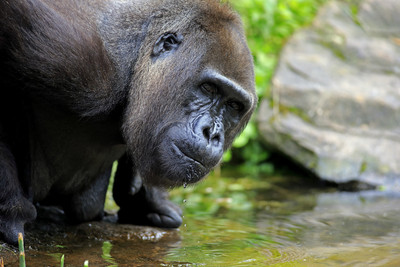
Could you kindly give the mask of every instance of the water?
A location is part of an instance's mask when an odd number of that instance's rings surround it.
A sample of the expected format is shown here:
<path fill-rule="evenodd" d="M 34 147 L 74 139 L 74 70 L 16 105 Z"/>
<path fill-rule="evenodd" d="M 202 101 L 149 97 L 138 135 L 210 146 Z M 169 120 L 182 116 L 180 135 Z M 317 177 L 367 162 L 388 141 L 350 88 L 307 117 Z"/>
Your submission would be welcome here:
<path fill-rule="evenodd" d="M 177 230 L 166 230 L 154 228 L 114 224 L 115 217 L 109 216 L 105 222 L 93 222 L 75 226 L 62 226 L 46 222 L 34 225 L 25 235 L 27 266 L 59 266 L 60 258 L 64 253 L 66 266 L 82 266 L 85 260 L 89 260 L 89 266 L 266 266 L 400 266 L 400 194 L 392 192 L 367 191 L 359 192 L 340 192 L 334 188 L 320 187 L 315 181 L 305 182 L 304 178 L 296 177 L 269 177 L 262 179 L 228 179 L 212 177 L 195 188 L 189 187 L 172 192 L 172 198 L 184 208 L 184 226 Z M 17 253 L 10 248 L 3 246 L 0 252 L 7 266 L 18 266 Z"/>

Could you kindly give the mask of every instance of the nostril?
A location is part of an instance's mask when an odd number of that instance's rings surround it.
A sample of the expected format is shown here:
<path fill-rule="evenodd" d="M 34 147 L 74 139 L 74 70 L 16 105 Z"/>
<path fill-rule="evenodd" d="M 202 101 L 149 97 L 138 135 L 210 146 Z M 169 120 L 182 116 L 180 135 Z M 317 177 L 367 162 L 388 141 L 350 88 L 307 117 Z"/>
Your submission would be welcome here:
<path fill-rule="evenodd" d="M 211 128 L 207 127 L 203 129 L 203 135 L 208 142 L 210 139 L 210 129 Z"/>
<path fill-rule="evenodd" d="M 214 146 L 215 144 L 215 146 L 219 144 L 220 140 L 220 136 L 221 135 L 217 134 L 216 135 L 212 137 L 211 141 Z"/>

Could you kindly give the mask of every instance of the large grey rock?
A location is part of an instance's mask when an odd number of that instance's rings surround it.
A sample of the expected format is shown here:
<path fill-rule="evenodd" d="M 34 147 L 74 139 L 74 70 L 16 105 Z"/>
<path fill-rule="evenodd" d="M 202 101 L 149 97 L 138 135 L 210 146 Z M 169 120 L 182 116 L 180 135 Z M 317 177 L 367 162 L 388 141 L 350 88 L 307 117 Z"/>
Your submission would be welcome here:
<path fill-rule="evenodd" d="M 384 185 L 389 189 L 400 189 L 400 0 L 364 0 L 355 8 L 342 1 L 332 1 L 322 8 L 312 26 L 295 34 L 284 49 L 273 82 L 272 91 L 273 99 L 262 101 L 258 116 L 259 128 L 263 137 L 266 142 L 289 156 L 324 179 L 340 183 L 355 180 L 377 185 Z"/>

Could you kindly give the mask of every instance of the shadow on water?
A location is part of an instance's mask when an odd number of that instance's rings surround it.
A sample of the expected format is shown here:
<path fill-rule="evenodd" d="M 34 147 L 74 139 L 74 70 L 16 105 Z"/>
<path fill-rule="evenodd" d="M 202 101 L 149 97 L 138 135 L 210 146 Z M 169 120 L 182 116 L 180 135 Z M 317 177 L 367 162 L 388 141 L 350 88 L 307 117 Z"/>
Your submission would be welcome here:
<path fill-rule="evenodd" d="M 352 192 L 340 192 L 336 188 L 319 186 L 300 177 L 285 176 L 260 179 L 240 178 L 222 178 L 210 177 L 204 182 L 192 188 L 174 190 L 171 194 L 173 200 L 181 204 L 184 210 L 184 224 L 179 230 L 166 230 L 148 227 L 115 224 L 115 216 L 108 216 L 106 221 L 86 223 L 78 226 L 66 226 L 49 223 L 37 223 L 29 228 L 25 236 L 27 266 L 59 266 L 61 255 L 65 255 L 66 266 L 83 266 L 84 260 L 89 260 L 89 266 L 264 266 L 268 265 L 289 266 L 400 266 L 400 193 L 372 191 Z M 0 254 L 7 266 L 18 266 L 17 252 L 11 248 L 4 245 L 0 248 Z"/>

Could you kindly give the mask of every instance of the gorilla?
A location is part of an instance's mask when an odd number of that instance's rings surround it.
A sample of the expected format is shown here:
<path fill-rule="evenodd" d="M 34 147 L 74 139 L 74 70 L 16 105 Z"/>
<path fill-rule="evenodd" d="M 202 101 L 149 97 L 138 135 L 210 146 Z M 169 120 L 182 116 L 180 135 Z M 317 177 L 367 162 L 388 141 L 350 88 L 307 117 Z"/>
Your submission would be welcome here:
<path fill-rule="evenodd" d="M 112 195 L 120 208 L 118 216 L 120 222 L 171 228 L 179 227 L 182 221 L 180 209 L 168 200 L 167 189 L 197 182 L 204 177 L 220 162 L 224 151 L 230 147 L 234 138 L 247 124 L 257 102 L 254 85 L 254 74 L 252 57 L 247 45 L 240 18 L 228 5 L 217 0 L 58 0 L 1 0 L 0 6 L 0 239 L 15 245 L 19 231 L 23 233 L 25 223 L 35 220 L 39 205 L 60 206 L 71 223 L 102 219 L 106 192 L 113 162 L 119 161 Z"/>

